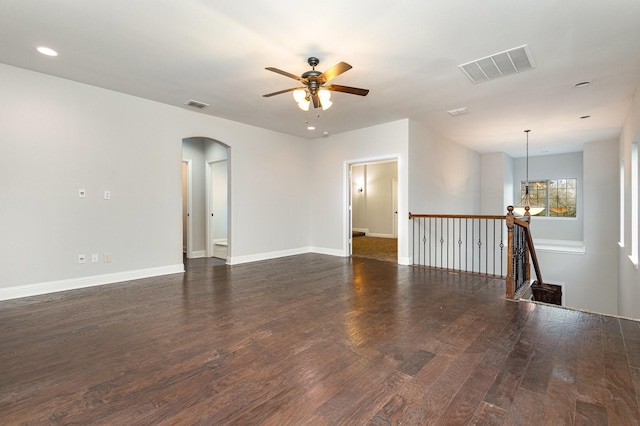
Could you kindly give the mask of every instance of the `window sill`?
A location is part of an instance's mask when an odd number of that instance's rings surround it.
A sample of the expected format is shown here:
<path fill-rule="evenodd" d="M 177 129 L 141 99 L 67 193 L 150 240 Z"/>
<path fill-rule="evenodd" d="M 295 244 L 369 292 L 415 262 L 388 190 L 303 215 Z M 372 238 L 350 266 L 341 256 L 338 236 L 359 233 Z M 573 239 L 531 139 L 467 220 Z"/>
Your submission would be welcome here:
<path fill-rule="evenodd" d="M 556 253 L 571 254 L 584 255 L 586 251 L 583 241 L 563 240 L 558 240 L 536 239 L 534 241 L 534 245 L 537 252 L 545 252 Z"/>
<path fill-rule="evenodd" d="M 563 217 L 543 216 L 539 216 L 535 215 L 537 216 L 531 216 L 532 220 L 553 221 L 577 221 L 579 217 Z"/>

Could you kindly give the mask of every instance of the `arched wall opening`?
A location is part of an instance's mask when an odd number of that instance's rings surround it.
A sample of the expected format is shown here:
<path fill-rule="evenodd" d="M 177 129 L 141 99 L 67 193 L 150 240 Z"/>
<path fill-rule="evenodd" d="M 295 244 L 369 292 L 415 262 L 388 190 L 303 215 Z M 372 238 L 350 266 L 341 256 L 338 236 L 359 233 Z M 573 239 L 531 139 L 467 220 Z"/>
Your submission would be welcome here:
<path fill-rule="evenodd" d="M 230 215 L 230 146 L 213 139 L 205 137 L 189 137 L 182 140 L 182 186 L 183 190 L 182 203 L 183 255 L 188 259 L 193 258 L 214 257 L 227 262 L 231 254 Z"/>

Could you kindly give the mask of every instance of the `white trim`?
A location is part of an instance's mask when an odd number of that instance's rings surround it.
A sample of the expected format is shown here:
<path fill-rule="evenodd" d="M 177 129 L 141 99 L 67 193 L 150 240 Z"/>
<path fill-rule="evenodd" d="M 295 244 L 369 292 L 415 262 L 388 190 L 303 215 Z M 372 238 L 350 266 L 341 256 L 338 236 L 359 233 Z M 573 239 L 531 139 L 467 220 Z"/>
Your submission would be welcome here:
<path fill-rule="evenodd" d="M 234 265 L 253 262 L 278 258 L 283 257 L 291 256 L 308 253 L 312 250 L 308 247 L 304 248 L 300 248 L 280 251 L 254 254 L 253 255 L 237 256 L 234 257 L 230 256 L 227 259 L 227 265 Z"/>
<path fill-rule="evenodd" d="M 187 239 L 186 237 L 187 243 L 186 258 L 193 258 L 193 240 L 192 203 L 192 189 L 193 185 L 192 178 L 192 159 L 182 160 L 183 163 L 186 163 L 187 167 L 187 180 L 186 184 L 187 192 Z"/>
<path fill-rule="evenodd" d="M 368 233 L 365 235 L 369 237 L 386 238 L 396 238 L 393 234 L 375 233 Z"/>
<path fill-rule="evenodd" d="M 310 252 L 315 253 L 334 256 L 339 257 L 349 257 L 349 255 L 345 255 L 344 251 L 333 249 L 324 248 L 318 247 L 310 247 Z"/>
<path fill-rule="evenodd" d="M 205 250 L 201 250 L 197 251 L 192 251 L 191 255 L 192 256 L 188 258 L 202 258 L 206 257 L 206 254 Z"/>
<path fill-rule="evenodd" d="M 352 199 L 351 188 L 352 183 L 351 174 L 351 166 L 355 165 L 381 163 L 388 162 L 396 162 L 398 169 L 398 173 L 400 173 L 400 160 L 401 156 L 399 153 L 387 155 L 349 160 L 343 161 L 343 218 L 342 225 L 343 245 L 342 252 L 336 255 L 344 257 L 351 256 L 350 249 L 350 244 L 352 237 L 352 227 L 350 211 L 351 211 L 351 197 Z M 399 200 L 399 204 L 398 208 L 401 212 L 400 201 L 400 194 L 398 194 Z M 402 180 L 398 177 L 399 185 Z M 398 253 L 401 251 L 398 247 Z"/>
<path fill-rule="evenodd" d="M 536 251 L 543 252 L 547 252 L 571 254 L 577 254 L 584 255 L 586 252 L 586 248 L 583 241 L 565 240 L 537 239 L 534 239 L 534 246 Z"/>
<path fill-rule="evenodd" d="M 181 262 L 180 264 L 171 265 L 160 267 L 136 270 L 77 278 L 25 285 L 4 288 L 0 288 L 0 300 L 6 300 L 52 293 L 121 282 L 164 275 L 180 273 L 184 273 L 184 266 Z"/>
<path fill-rule="evenodd" d="M 408 266 L 412 264 L 412 258 L 410 257 L 400 257 L 399 255 L 398 260 L 398 264 Z"/>
<path fill-rule="evenodd" d="M 213 257 L 213 246 L 216 240 L 211 238 L 211 216 L 213 212 L 213 202 L 212 198 L 213 188 L 212 189 L 213 164 L 224 162 L 227 162 L 227 237 L 223 240 L 227 241 L 229 238 L 229 219 L 230 215 L 229 210 L 229 196 L 230 192 L 229 183 L 229 163 L 227 157 L 217 157 L 205 161 L 205 196 L 206 200 L 205 241 L 206 246 L 205 251 L 206 257 Z"/>

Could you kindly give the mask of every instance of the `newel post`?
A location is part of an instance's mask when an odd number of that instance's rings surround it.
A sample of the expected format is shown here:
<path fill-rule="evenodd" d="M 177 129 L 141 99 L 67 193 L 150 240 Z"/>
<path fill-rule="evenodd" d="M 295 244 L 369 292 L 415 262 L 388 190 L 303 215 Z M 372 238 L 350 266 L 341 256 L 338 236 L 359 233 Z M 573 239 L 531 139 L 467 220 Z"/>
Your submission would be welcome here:
<path fill-rule="evenodd" d="M 506 224 L 508 232 L 507 257 L 507 265 L 506 288 L 506 298 L 513 299 L 515 295 L 514 270 L 514 258 L 513 254 L 514 246 L 514 219 L 515 217 L 513 213 L 514 207 L 510 205 L 507 207 L 508 211 L 506 218 Z"/>

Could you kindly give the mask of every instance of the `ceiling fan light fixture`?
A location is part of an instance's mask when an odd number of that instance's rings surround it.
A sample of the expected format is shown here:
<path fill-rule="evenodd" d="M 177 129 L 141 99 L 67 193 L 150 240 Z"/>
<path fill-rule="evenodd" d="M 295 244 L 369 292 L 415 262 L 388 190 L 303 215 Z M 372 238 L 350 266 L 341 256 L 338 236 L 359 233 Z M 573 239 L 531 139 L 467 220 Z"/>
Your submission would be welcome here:
<path fill-rule="evenodd" d="M 293 92 L 293 97 L 296 102 L 299 103 L 303 101 L 304 101 L 307 96 L 307 94 L 305 90 L 303 89 L 295 89 Z"/>
<path fill-rule="evenodd" d="M 331 92 L 328 90 L 323 88 L 318 91 L 318 96 L 323 110 L 327 110 L 328 109 L 332 106 L 333 102 L 330 100 L 331 96 Z"/>
<path fill-rule="evenodd" d="M 266 94 L 262 97 L 269 97 L 289 92 L 291 92 L 300 109 L 308 111 L 310 107 L 310 101 L 313 101 L 314 108 L 321 108 L 325 110 L 329 109 L 333 104 L 330 99 L 331 95 L 330 91 L 336 91 L 353 95 L 366 96 L 370 90 L 346 86 L 330 84 L 325 86 L 329 81 L 352 68 L 348 63 L 341 62 L 323 72 L 315 69 L 320 61 L 314 57 L 309 57 L 307 63 L 312 66 L 312 70 L 304 72 L 301 77 L 273 67 L 268 67 L 265 69 L 295 80 L 304 85 L 304 87 L 296 87 Z"/>
<path fill-rule="evenodd" d="M 331 93 L 329 90 L 325 89 L 321 89 L 318 91 L 318 95 L 322 103 L 326 102 L 324 101 L 329 101 L 331 97 Z"/>
<path fill-rule="evenodd" d="M 301 110 L 306 111 L 308 111 L 310 106 L 310 100 L 308 99 L 303 98 L 302 101 L 298 102 L 298 106 Z"/>

